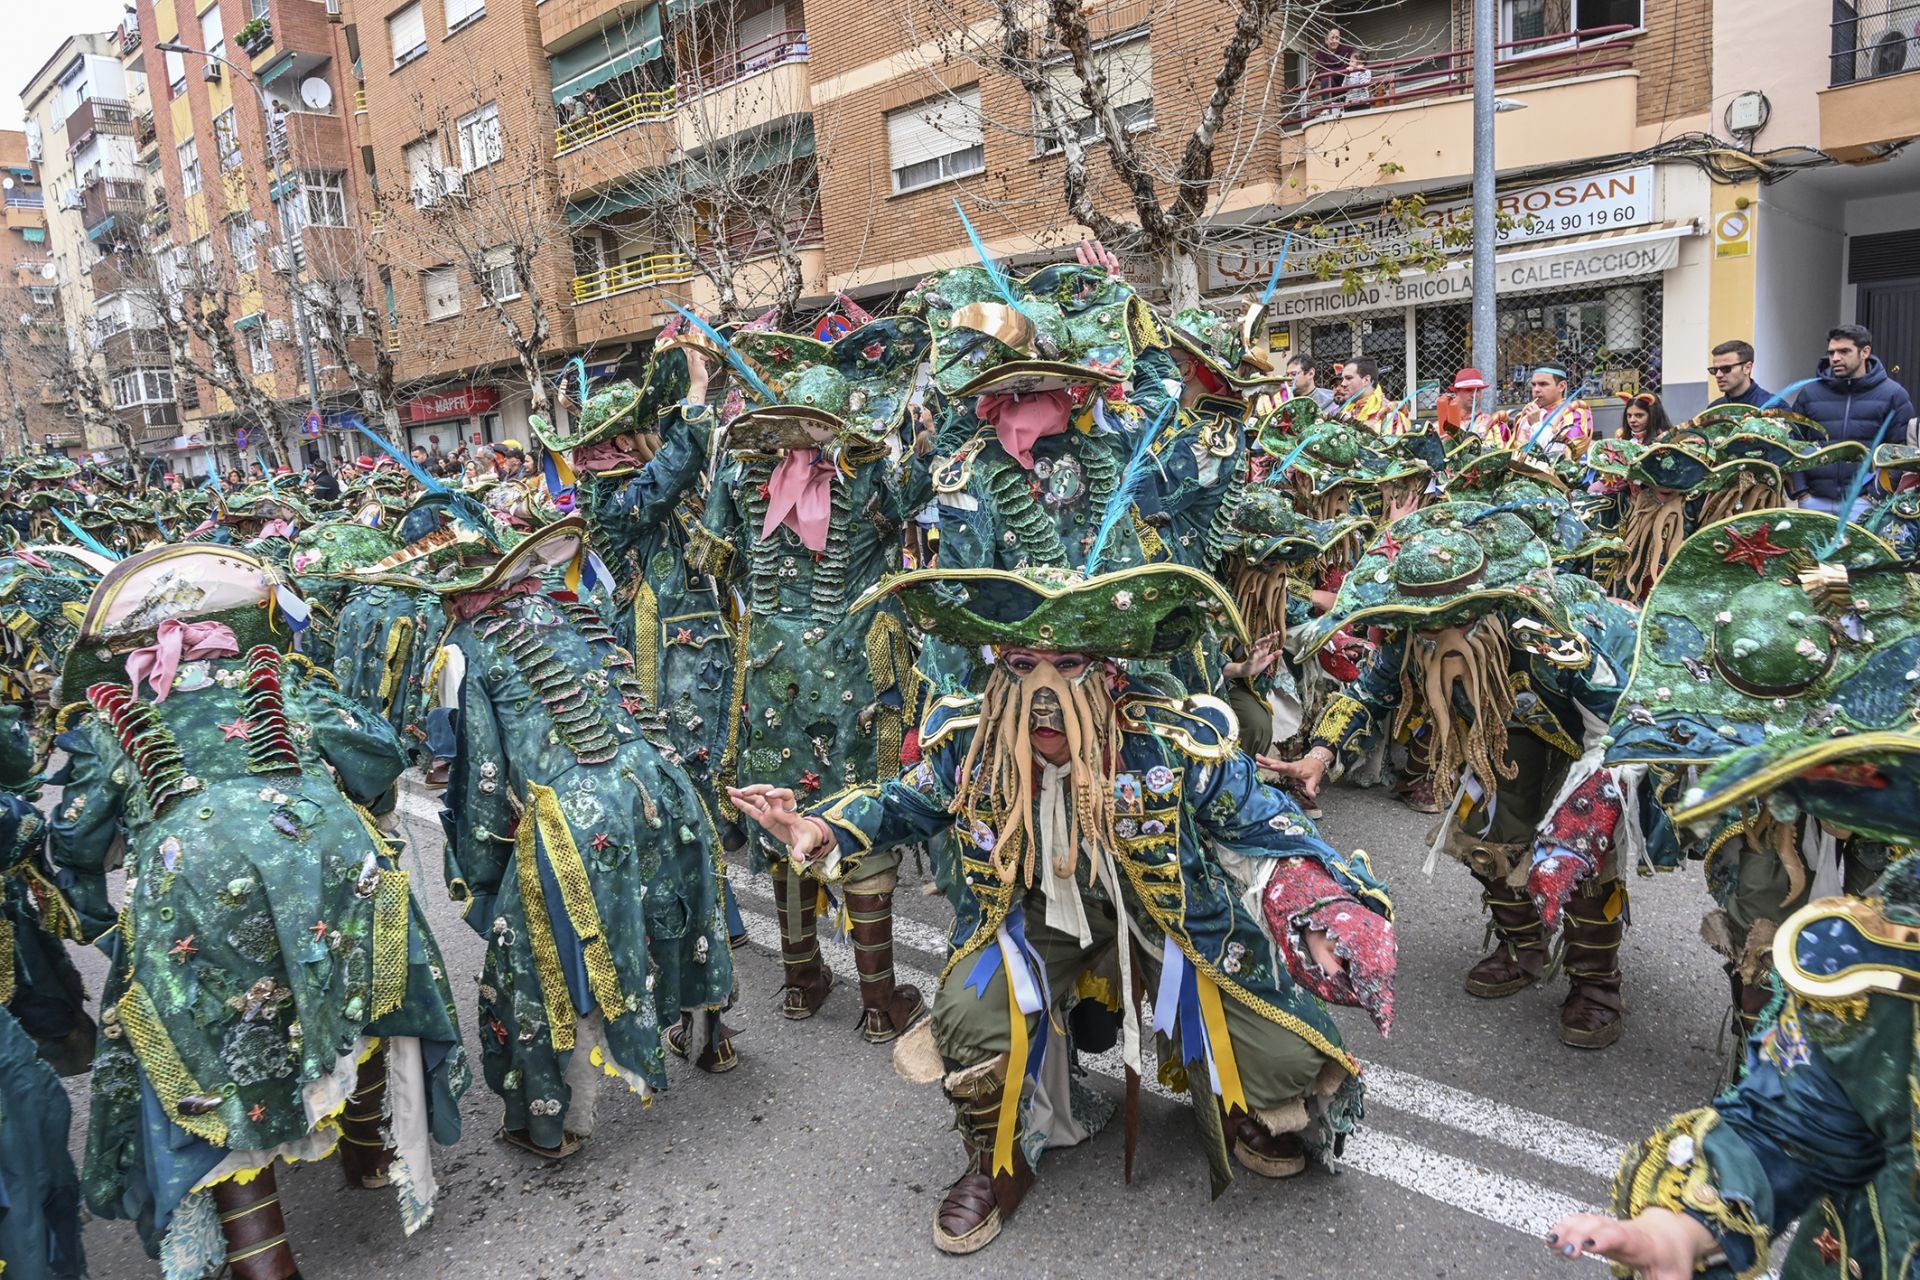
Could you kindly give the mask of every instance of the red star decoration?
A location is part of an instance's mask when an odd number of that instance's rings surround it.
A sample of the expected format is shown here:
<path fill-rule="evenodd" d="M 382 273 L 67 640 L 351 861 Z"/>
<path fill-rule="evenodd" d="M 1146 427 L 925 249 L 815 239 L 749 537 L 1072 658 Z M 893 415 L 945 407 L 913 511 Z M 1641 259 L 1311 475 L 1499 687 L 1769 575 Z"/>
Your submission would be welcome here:
<path fill-rule="evenodd" d="M 307 930 L 315 936 L 316 941 L 324 940 L 329 928 L 327 923 L 322 919 L 317 921 Z"/>
<path fill-rule="evenodd" d="M 770 500 L 770 484 L 763 483 L 756 486 L 756 491 L 759 497 L 763 500 Z"/>
<path fill-rule="evenodd" d="M 1773 546 L 1770 541 L 1770 530 L 1763 525 L 1750 534 L 1728 533 L 1732 547 L 1723 555 L 1723 562 L 1731 564 L 1744 564 L 1754 569 L 1758 576 L 1766 576 L 1768 563 L 1772 558 L 1789 554 L 1789 549 Z"/>
<path fill-rule="evenodd" d="M 595 852 L 603 852 L 612 846 L 611 837 L 604 832 L 594 834 L 590 843 Z"/>
<path fill-rule="evenodd" d="M 1824 1230 L 1814 1241 L 1816 1248 L 1824 1262 L 1835 1265 L 1841 1260 L 1842 1250 L 1840 1242 L 1830 1230 Z"/>
<path fill-rule="evenodd" d="M 261 1122 L 266 1116 L 266 1109 L 263 1104 L 257 1103 L 249 1109 L 247 1114 L 250 1121 L 257 1124 Z"/>
<path fill-rule="evenodd" d="M 254 727 L 253 723 L 240 716 L 236 716 L 235 721 L 230 724 L 216 726 L 223 732 L 224 740 L 244 739 L 248 732 Z"/>
<path fill-rule="evenodd" d="M 1386 533 L 1373 548 L 1373 553 L 1383 555 L 1390 563 L 1394 561 L 1403 546 L 1403 542 L 1390 533 Z"/>
<path fill-rule="evenodd" d="M 497 1043 L 506 1044 L 508 1037 L 508 1028 L 496 1018 L 489 1018 L 489 1029 L 494 1036 Z"/>
<path fill-rule="evenodd" d="M 637 715 L 643 710 L 643 704 L 640 698 L 631 695 L 623 698 L 620 704 L 623 710 L 630 715 Z"/>
<path fill-rule="evenodd" d="M 801 783 L 803 788 L 809 791 L 816 791 L 820 788 L 821 782 L 820 776 L 813 772 L 809 771 L 802 774 Z"/>
<path fill-rule="evenodd" d="M 199 950 L 193 943 L 194 935 L 190 934 L 175 943 L 169 950 L 169 954 L 173 956 L 182 963 Z"/>
<path fill-rule="evenodd" d="M 694 636 L 690 629 L 682 627 L 676 630 L 674 637 L 674 643 L 685 645 L 693 642 Z"/>
<path fill-rule="evenodd" d="M 710 749 L 704 745 L 694 750 L 693 759 L 698 762 L 703 763 L 707 762 L 710 757 Z"/>

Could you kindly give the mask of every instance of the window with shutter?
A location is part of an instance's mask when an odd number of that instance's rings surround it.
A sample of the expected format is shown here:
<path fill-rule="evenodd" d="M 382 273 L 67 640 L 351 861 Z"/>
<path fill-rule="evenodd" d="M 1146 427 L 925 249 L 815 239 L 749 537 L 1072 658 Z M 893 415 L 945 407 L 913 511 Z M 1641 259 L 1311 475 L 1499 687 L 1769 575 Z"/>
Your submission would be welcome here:
<path fill-rule="evenodd" d="M 1106 96 L 1127 132 L 1151 127 L 1154 121 L 1152 90 L 1152 63 L 1150 41 L 1146 31 L 1131 32 L 1095 46 L 1095 59 L 1106 81 Z M 1046 68 L 1049 81 L 1073 120 L 1077 137 L 1083 142 L 1094 142 L 1105 136 L 1100 123 L 1084 108 L 1081 80 L 1069 60 L 1064 58 Z M 1062 144 L 1037 100 L 1034 104 L 1036 155 L 1059 151 Z"/>
<path fill-rule="evenodd" d="M 426 41 L 423 12 L 419 0 L 388 16 L 387 22 L 394 67 L 398 67 L 425 53 Z"/>
<path fill-rule="evenodd" d="M 490 300 L 497 303 L 513 300 L 521 296 L 521 286 L 512 248 L 508 246 L 500 246 L 487 251 L 485 257 L 486 273 Z"/>
<path fill-rule="evenodd" d="M 440 190 L 438 145 L 436 139 L 428 137 L 407 145 L 403 151 L 407 174 L 409 192 L 416 206 L 426 204 L 436 198 Z"/>
<path fill-rule="evenodd" d="M 224 30 L 217 1 L 199 16 L 201 35 L 201 47 L 212 54 L 223 55 Z"/>
<path fill-rule="evenodd" d="M 485 14 L 485 0 L 444 0 L 448 33 Z"/>
<path fill-rule="evenodd" d="M 459 314 L 461 305 L 457 272 L 454 266 L 448 265 L 429 269 L 421 274 L 425 319 L 430 322 L 446 319 Z"/>
<path fill-rule="evenodd" d="M 185 91 L 186 73 L 183 54 L 170 50 L 165 52 L 165 64 L 169 87 L 170 97 L 176 97 Z"/>
<path fill-rule="evenodd" d="M 978 86 L 886 114 L 886 122 L 894 192 L 916 190 L 984 169 L 984 142 Z"/>

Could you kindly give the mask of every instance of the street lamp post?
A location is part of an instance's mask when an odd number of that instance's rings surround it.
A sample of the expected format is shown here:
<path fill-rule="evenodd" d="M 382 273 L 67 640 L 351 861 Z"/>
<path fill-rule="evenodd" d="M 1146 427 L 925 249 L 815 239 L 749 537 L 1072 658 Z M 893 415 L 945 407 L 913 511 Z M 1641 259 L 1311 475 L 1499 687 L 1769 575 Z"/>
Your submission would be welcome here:
<path fill-rule="evenodd" d="M 1495 246 L 1496 242 L 1495 73 L 1498 0 L 1473 0 L 1473 142 L 1471 307 L 1472 364 L 1493 388 L 1499 385 L 1497 367 Z"/>
<path fill-rule="evenodd" d="M 250 72 L 224 56 L 207 50 L 193 48 L 175 39 L 155 44 L 158 51 L 203 56 L 226 66 L 255 90 L 267 141 L 271 175 L 277 185 L 282 179 L 282 159 L 275 155 L 272 133 L 274 117 L 271 102 L 265 90 Z M 320 408 L 317 381 L 317 368 L 313 348 L 311 323 L 297 278 L 290 292 L 298 330 L 308 391 L 310 413 L 319 414 Z M 286 206 L 286 192 L 282 192 L 279 200 L 269 190 L 270 202 L 275 205 L 290 276 L 294 275 L 298 262 L 294 247 L 294 233 Z M 289 454 L 289 465 L 295 459 Z M 269 254 L 269 270 L 273 263 Z"/>

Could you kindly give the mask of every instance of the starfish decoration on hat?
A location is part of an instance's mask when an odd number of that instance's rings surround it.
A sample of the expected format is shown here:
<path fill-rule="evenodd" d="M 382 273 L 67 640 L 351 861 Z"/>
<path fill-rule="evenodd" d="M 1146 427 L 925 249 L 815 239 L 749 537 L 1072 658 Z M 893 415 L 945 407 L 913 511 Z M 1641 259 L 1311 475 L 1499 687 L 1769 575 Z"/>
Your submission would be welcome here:
<path fill-rule="evenodd" d="M 175 942 L 168 952 L 182 963 L 185 963 L 190 956 L 198 952 L 199 948 L 193 944 L 194 935 L 190 934 Z"/>
<path fill-rule="evenodd" d="M 1396 559 L 1403 546 L 1403 542 L 1389 532 L 1384 534 L 1371 550 L 1371 553 L 1383 555 L 1391 563 Z"/>
<path fill-rule="evenodd" d="M 254 727 L 253 722 L 247 720 L 242 716 L 237 716 L 231 724 L 225 724 L 216 726 L 223 734 L 224 740 L 245 739 L 246 735 Z"/>
<path fill-rule="evenodd" d="M 606 832 L 594 834 L 591 841 L 591 846 L 595 852 L 603 852 L 612 846 L 612 839 Z"/>
<path fill-rule="evenodd" d="M 1748 535 L 1730 531 L 1728 536 L 1731 546 L 1722 556 L 1723 562 L 1731 564 L 1745 564 L 1754 569 L 1758 576 L 1765 576 L 1768 570 L 1768 562 L 1775 557 L 1791 554 L 1789 548 L 1775 547 L 1770 540 L 1770 530 L 1763 524 Z"/>

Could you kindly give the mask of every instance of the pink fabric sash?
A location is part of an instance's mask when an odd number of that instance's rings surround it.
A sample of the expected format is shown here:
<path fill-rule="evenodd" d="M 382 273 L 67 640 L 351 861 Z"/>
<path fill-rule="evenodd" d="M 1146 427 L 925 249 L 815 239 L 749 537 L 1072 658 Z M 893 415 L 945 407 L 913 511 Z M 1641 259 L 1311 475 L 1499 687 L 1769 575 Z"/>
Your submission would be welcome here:
<path fill-rule="evenodd" d="M 763 539 L 769 536 L 774 528 L 783 524 L 792 529 L 808 549 L 817 552 L 825 550 L 831 511 L 831 488 L 836 468 L 829 462 L 823 462 L 819 451 L 812 449 L 788 450 L 776 468 L 769 483 L 769 503 L 761 534 Z"/>
<path fill-rule="evenodd" d="M 1033 467 L 1032 449 L 1039 439 L 1065 432 L 1071 413 L 1072 397 L 1065 388 L 1023 394 L 984 394 L 976 399 L 976 414 L 981 420 L 993 425 L 1001 445 L 1025 470 Z"/>
<path fill-rule="evenodd" d="M 280 537 L 291 539 L 296 535 L 296 528 L 292 523 L 286 520 L 277 518 L 264 523 L 260 537 Z"/>
<path fill-rule="evenodd" d="M 136 649 L 129 654 L 125 663 L 130 682 L 137 693 L 143 679 L 151 685 L 156 703 L 166 700 L 170 693 L 178 666 L 184 660 L 238 655 L 236 636 L 227 625 L 214 621 L 182 622 L 177 619 L 167 619 L 158 624 L 155 644 Z"/>

